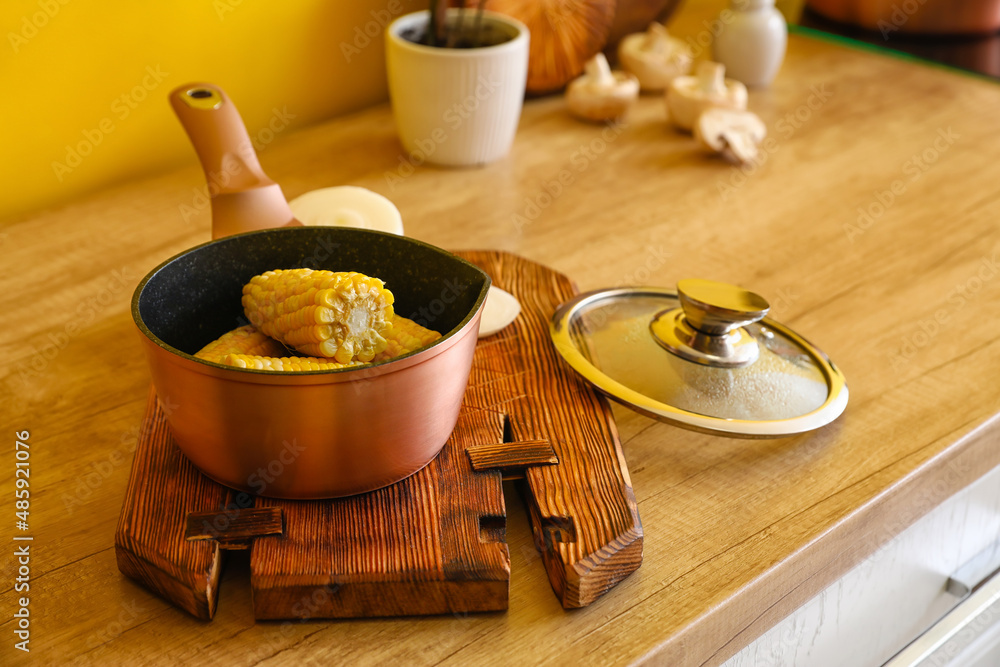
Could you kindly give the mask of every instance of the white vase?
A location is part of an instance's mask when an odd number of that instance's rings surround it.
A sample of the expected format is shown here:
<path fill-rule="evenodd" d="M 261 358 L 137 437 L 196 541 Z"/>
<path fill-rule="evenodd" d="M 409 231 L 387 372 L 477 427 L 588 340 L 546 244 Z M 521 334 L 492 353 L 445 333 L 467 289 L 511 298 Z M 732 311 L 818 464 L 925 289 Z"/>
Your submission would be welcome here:
<path fill-rule="evenodd" d="M 386 44 L 389 91 L 397 129 L 402 143 L 414 164 L 426 162 L 448 166 L 471 166 L 487 164 L 503 157 L 509 152 L 517 129 L 524 96 L 528 62 L 529 31 L 521 22 L 496 13 L 484 11 L 482 23 L 510 36 L 509 40 L 496 45 L 477 48 L 447 48 L 426 46 L 409 41 L 404 35 L 422 32 L 429 19 L 429 12 L 425 10 L 398 18 L 388 26 Z M 475 10 L 449 9 L 447 19 L 449 24 L 456 21 L 464 10 L 463 22 L 469 26 L 475 19 Z"/>
<path fill-rule="evenodd" d="M 725 65 L 727 76 L 736 79 L 749 86 L 766 86 L 772 82 L 781 66 L 785 54 L 787 39 L 787 26 L 783 15 L 776 9 L 774 0 L 732 0 L 728 20 L 722 20 L 723 28 L 715 38 L 713 45 L 714 60 Z"/>

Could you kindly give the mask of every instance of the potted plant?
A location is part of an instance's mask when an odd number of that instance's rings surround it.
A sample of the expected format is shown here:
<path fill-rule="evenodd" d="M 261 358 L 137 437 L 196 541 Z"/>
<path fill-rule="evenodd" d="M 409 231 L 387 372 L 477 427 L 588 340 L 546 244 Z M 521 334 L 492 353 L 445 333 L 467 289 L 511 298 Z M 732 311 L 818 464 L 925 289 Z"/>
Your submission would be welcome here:
<path fill-rule="evenodd" d="M 433 0 L 430 9 L 402 16 L 387 26 L 387 63 L 390 95 L 397 129 L 412 164 L 427 162 L 449 166 L 470 166 L 487 164 L 506 155 L 513 141 L 521 111 L 527 74 L 529 32 L 522 23 L 503 15 L 483 10 L 481 0 L 478 7 L 448 8 L 447 1 Z"/>

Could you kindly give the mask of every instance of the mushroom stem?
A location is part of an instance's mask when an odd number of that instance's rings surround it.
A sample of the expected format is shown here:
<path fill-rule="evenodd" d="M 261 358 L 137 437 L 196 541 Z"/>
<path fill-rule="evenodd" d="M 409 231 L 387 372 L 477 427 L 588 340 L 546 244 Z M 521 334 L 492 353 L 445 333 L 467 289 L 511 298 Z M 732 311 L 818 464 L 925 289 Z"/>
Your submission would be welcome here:
<path fill-rule="evenodd" d="M 585 73 L 570 83 L 566 91 L 566 101 L 571 113 L 587 120 L 602 122 L 622 116 L 637 98 L 640 88 L 638 79 L 622 72 L 612 72 L 606 58 L 602 53 L 598 53 L 585 64 Z"/>
<path fill-rule="evenodd" d="M 725 68 L 723 64 L 708 61 L 704 61 L 699 66 L 697 72 L 697 77 L 701 90 L 709 94 L 724 95 L 726 91 L 725 81 L 724 76 Z"/>
<path fill-rule="evenodd" d="M 605 86 L 614 86 L 616 81 L 608 62 L 603 53 L 599 53 L 586 63 L 585 67 L 586 75 L 600 85 Z"/>
<path fill-rule="evenodd" d="M 644 49 L 650 52 L 658 54 L 662 54 L 669 50 L 669 35 L 666 27 L 657 22 L 652 22 L 647 31 L 644 42 Z"/>

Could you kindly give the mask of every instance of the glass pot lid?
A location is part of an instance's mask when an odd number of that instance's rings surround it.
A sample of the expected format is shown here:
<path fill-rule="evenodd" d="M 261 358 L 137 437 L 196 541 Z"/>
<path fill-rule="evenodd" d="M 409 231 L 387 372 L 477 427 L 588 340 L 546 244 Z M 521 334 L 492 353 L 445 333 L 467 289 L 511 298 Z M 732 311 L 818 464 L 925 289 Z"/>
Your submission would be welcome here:
<path fill-rule="evenodd" d="M 580 375 L 612 398 L 648 416 L 694 430 L 740 437 L 779 437 L 813 430 L 834 421 L 847 406 L 848 392 L 844 377 L 823 352 L 788 328 L 765 317 L 770 306 L 763 297 L 738 287 L 712 281 L 692 279 L 679 281 L 677 292 L 656 287 L 609 289 L 585 293 L 560 306 L 552 317 L 550 332 L 557 351 Z"/>

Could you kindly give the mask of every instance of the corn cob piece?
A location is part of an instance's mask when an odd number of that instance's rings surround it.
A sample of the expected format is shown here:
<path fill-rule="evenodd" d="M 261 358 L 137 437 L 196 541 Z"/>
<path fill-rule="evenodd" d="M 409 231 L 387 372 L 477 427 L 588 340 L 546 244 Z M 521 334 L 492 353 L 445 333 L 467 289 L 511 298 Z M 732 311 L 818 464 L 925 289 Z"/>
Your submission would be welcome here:
<path fill-rule="evenodd" d="M 220 364 L 223 356 L 231 354 L 259 355 L 269 357 L 279 357 L 287 355 L 287 350 L 277 341 L 257 330 L 251 324 L 230 331 L 205 346 L 193 356 Z"/>
<path fill-rule="evenodd" d="M 232 353 L 219 358 L 219 363 L 241 368 L 278 371 L 332 370 L 367 365 L 363 362 L 355 361 L 344 364 L 322 357 L 280 357 L 264 354 L 242 353 Z M 377 362 L 388 360 L 416 350 L 427 345 L 441 337 L 439 333 L 425 328 L 406 318 L 396 315 L 393 319 L 393 327 L 387 335 L 387 347 L 372 360 Z"/>
<path fill-rule="evenodd" d="M 366 365 L 357 361 L 344 364 L 333 361 L 329 358 L 307 357 L 276 357 L 241 354 L 227 354 L 219 362 L 233 367 L 277 371 L 300 371 L 331 370 Z"/>
<path fill-rule="evenodd" d="M 394 358 L 426 346 L 442 337 L 440 333 L 426 328 L 413 321 L 399 315 L 395 315 L 392 322 L 392 329 L 386 337 L 387 341 L 387 348 L 375 357 L 374 361 L 383 361 Z"/>
<path fill-rule="evenodd" d="M 301 353 L 318 357 L 326 357 L 341 363 L 356 361 L 369 362 L 387 346 L 385 336 L 391 328 L 394 297 L 381 280 L 353 272 L 337 272 L 306 269 L 268 271 L 255 277 L 244 287 L 242 301 L 246 316 L 259 330 Z"/>

